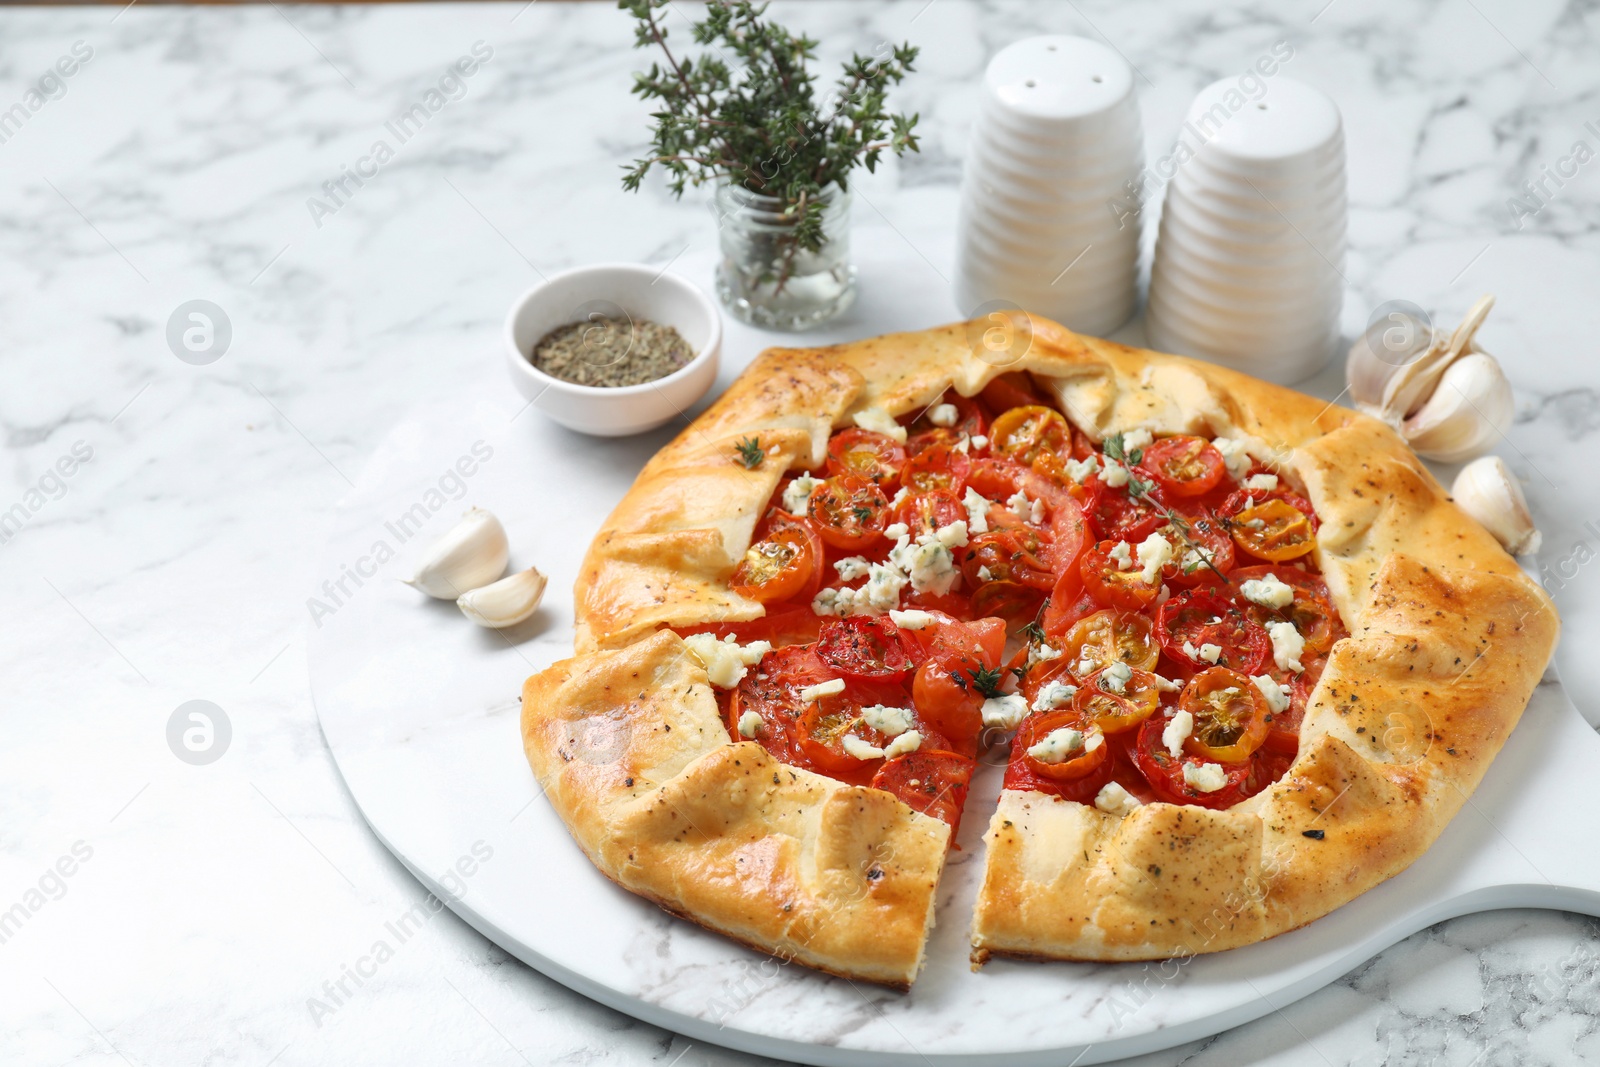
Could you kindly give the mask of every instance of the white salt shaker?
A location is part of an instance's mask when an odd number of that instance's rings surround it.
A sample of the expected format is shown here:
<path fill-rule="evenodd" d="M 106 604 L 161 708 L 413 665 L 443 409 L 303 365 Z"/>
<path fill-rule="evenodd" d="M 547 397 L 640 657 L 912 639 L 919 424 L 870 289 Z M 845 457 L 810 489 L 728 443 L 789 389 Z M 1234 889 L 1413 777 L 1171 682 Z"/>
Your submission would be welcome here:
<path fill-rule="evenodd" d="M 1005 304 L 1045 315 L 1079 332 L 1103 336 L 1125 323 L 1136 309 L 1139 238 L 1138 214 L 1115 210 L 1142 170 L 1142 133 L 1131 68 L 1115 51 L 1097 42 L 1069 35 L 1031 37 L 1007 46 L 989 61 L 966 159 L 959 217 L 955 297 L 968 315 Z"/>
<path fill-rule="evenodd" d="M 1345 153 L 1341 116 L 1331 98 L 1309 85 L 1280 75 L 1256 99 L 1242 93 L 1235 79 L 1223 79 L 1203 89 L 1190 107 L 1174 157 L 1182 161 L 1166 190 L 1152 266 L 1146 328 L 1151 347 L 1209 359 L 1272 381 L 1290 383 L 1309 377 L 1323 366 L 1336 349 L 1345 284 L 1343 273 L 1347 220 Z"/>

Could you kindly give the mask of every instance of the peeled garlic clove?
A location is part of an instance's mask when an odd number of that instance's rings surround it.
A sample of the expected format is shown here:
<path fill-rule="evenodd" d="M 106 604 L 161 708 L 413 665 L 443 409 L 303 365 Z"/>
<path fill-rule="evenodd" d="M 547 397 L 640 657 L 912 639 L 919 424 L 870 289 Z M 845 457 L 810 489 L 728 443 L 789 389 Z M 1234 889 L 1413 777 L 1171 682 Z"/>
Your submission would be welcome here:
<path fill-rule="evenodd" d="M 537 568 L 530 568 L 468 592 L 457 599 L 457 605 L 466 616 L 478 625 L 490 628 L 502 628 L 518 624 L 532 615 L 542 599 L 548 580 Z"/>
<path fill-rule="evenodd" d="M 1480 455 L 1495 443 L 1511 423 L 1514 412 L 1514 399 L 1511 387 L 1497 361 L 1486 353 L 1476 352 L 1460 357 L 1446 369 L 1433 393 L 1417 412 L 1400 426 L 1401 434 L 1419 455 L 1442 462 L 1460 462 Z"/>
<path fill-rule="evenodd" d="M 494 581 L 504 574 L 509 558 L 508 540 L 504 528 L 496 517 L 488 511 L 475 507 L 467 511 L 459 522 L 429 549 L 412 578 L 403 581 L 435 598 L 455 600 L 465 593 Z"/>
<path fill-rule="evenodd" d="M 1457 504 L 1469 515 L 1491 532 L 1511 554 L 1520 555 L 1537 552 L 1543 538 L 1535 527 L 1520 483 L 1498 456 L 1490 455 L 1479 458 L 1463 467 L 1453 483 L 1451 494 Z"/>

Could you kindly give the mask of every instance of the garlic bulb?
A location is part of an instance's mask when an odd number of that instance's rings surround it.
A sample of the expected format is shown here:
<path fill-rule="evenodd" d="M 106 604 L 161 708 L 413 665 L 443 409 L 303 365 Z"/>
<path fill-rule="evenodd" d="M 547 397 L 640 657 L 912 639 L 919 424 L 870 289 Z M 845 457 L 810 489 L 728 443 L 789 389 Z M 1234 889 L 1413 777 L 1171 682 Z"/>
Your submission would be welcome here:
<path fill-rule="evenodd" d="M 467 511 L 459 522 L 428 550 L 413 577 L 403 581 L 432 597 L 453 600 L 468 592 L 498 579 L 505 571 L 509 556 L 508 537 L 499 521 L 491 512 L 475 507 Z"/>
<path fill-rule="evenodd" d="M 503 628 L 523 622 L 533 614 L 542 599 L 548 579 L 536 568 L 531 568 L 505 577 L 488 585 L 469 591 L 457 599 L 457 605 L 466 616 L 478 625 L 490 628 Z"/>
<path fill-rule="evenodd" d="M 1514 400 L 1509 381 L 1496 360 L 1477 346 L 1474 337 L 1495 301 L 1486 295 L 1475 304 L 1459 327 L 1448 337 L 1438 330 L 1421 339 L 1404 335 L 1404 325 L 1398 324 L 1385 333 L 1385 349 L 1406 355 L 1406 362 L 1396 365 L 1375 354 L 1368 344 L 1370 330 L 1357 339 L 1347 358 L 1347 382 L 1356 407 L 1392 425 L 1420 456 L 1444 462 L 1458 462 L 1480 455 L 1502 435 L 1512 420 Z"/>
<path fill-rule="evenodd" d="M 1543 538 L 1534 524 L 1520 483 L 1498 456 L 1488 454 L 1462 467 L 1452 486 L 1452 496 L 1462 510 L 1488 529 L 1513 556 L 1538 552 Z"/>

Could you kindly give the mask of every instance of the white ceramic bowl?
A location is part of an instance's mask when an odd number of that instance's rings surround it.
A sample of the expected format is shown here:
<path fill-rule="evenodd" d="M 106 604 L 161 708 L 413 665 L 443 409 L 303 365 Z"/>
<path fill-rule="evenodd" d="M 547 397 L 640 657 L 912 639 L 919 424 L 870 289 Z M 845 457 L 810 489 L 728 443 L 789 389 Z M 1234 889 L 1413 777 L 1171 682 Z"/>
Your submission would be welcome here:
<path fill-rule="evenodd" d="M 722 331 L 721 317 L 713 300 L 701 289 L 678 276 L 639 264 L 609 263 L 575 268 L 552 277 L 528 291 L 511 308 L 504 327 L 505 353 L 510 376 L 518 391 L 546 416 L 575 431 L 597 436 L 621 436 L 649 431 L 680 417 L 712 387 L 718 372 Z M 643 384 L 612 388 L 581 385 L 558 379 L 535 368 L 529 359 L 535 344 L 556 327 L 582 321 L 595 314 L 616 316 L 620 313 L 632 321 L 644 320 L 675 328 L 696 354 L 686 365 L 665 377 Z"/>

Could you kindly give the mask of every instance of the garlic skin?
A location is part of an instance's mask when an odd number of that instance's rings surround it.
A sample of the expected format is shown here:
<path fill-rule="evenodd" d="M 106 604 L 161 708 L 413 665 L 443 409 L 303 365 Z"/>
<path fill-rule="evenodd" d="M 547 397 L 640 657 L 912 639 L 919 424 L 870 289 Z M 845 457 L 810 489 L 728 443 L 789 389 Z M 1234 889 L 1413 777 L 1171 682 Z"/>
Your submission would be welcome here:
<path fill-rule="evenodd" d="M 1543 537 L 1534 525 L 1521 485 L 1500 457 L 1488 454 L 1464 466 L 1453 481 L 1451 494 L 1458 506 L 1492 533 L 1511 554 L 1519 556 L 1538 552 Z"/>
<path fill-rule="evenodd" d="M 509 558 L 508 536 L 499 521 L 491 512 L 475 507 L 467 511 L 455 526 L 429 548 L 413 577 L 402 581 L 434 598 L 452 600 L 496 580 L 504 574 Z"/>
<path fill-rule="evenodd" d="M 1514 413 L 1514 398 L 1511 386 L 1497 362 L 1485 353 L 1472 353 L 1458 359 L 1447 368 L 1432 395 L 1417 412 L 1403 423 L 1401 432 L 1419 455 L 1442 462 L 1460 462 L 1480 455 L 1497 441 L 1511 424 Z"/>
<path fill-rule="evenodd" d="M 455 601 L 463 614 L 480 626 L 496 629 L 512 626 L 524 621 L 536 611 L 545 591 L 548 579 L 536 568 L 531 567 L 464 594 Z"/>
<path fill-rule="evenodd" d="M 1514 415 L 1514 398 L 1511 386 L 1498 362 L 1475 343 L 1475 335 L 1494 303 L 1493 296 L 1484 296 L 1473 306 L 1462 323 L 1448 336 L 1434 329 L 1424 348 L 1402 365 L 1393 365 L 1371 351 L 1365 331 L 1350 349 L 1346 366 L 1348 388 L 1357 408 L 1392 426 L 1421 457 L 1443 462 L 1461 462 L 1481 455 L 1503 435 Z"/>

